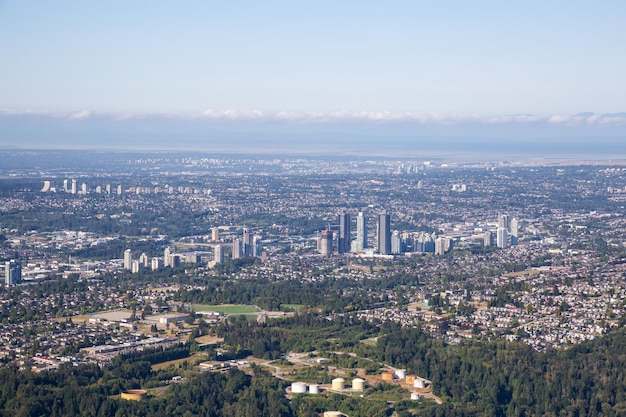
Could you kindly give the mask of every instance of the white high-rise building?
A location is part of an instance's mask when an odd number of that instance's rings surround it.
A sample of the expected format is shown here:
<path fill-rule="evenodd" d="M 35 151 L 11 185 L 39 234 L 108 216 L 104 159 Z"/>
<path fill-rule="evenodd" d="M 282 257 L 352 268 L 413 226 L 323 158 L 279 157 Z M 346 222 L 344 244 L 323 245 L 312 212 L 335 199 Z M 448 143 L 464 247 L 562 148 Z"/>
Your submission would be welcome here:
<path fill-rule="evenodd" d="M 323 230 L 318 242 L 319 251 L 321 255 L 326 256 L 331 256 L 333 249 L 333 232 L 330 230 Z"/>
<path fill-rule="evenodd" d="M 356 246 L 355 248 L 357 252 L 362 252 L 367 246 L 367 229 L 366 218 L 363 212 L 359 212 L 357 216 L 356 223 Z"/>
<path fill-rule="evenodd" d="M 172 266 L 171 263 L 171 251 L 169 246 L 164 249 L 164 258 L 163 263 L 164 261 L 164 267 Z"/>
<path fill-rule="evenodd" d="M 21 283 L 22 274 L 21 267 L 21 261 L 13 259 L 5 262 L 5 283 L 6 287 L 11 287 L 17 284 Z"/>
<path fill-rule="evenodd" d="M 42 186 L 41 192 L 47 192 L 51 191 L 51 181 L 47 181 L 49 180 L 45 181 L 44 180 L 43 188 Z"/>
<path fill-rule="evenodd" d="M 150 260 L 146 253 L 142 253 L 139 258 L 139 262 L 143 267 L 148 268 L 150 265 Z"/>
<path fill-rule="evenodd" d="M 131 270 L 132 268 L 132 256 L 131 249 L 126 249 L 124 252 L 124 269 Z"/>
<path fill-rule="evenodd" d="M 151 261 L 151 270 L 155 271 L 161 269 L 163 266 L 163 260 L 157 257 L 153 257 Z"/>
<path fill-rule="evenodd" d="M 77 192 L 77 184 L 76 179 L 72 179 L 71 182 L 71 192 L 72 194 L 76 194 Z"/>
<path fill-rule="evenodd" d="M 254 235 L 252 239 L 252 256 L 255 257 L 260 257 L 262 253 L 261 236 L 257 235 Z"/>
<path fill-rule="evenodd" d="M 399 231 L 398 232 L 397 230 L 392 232 L 391 239 L 391 253 L 394 254 L 400 254 L 402 251 L 402 242 L 401 237 Z"/>

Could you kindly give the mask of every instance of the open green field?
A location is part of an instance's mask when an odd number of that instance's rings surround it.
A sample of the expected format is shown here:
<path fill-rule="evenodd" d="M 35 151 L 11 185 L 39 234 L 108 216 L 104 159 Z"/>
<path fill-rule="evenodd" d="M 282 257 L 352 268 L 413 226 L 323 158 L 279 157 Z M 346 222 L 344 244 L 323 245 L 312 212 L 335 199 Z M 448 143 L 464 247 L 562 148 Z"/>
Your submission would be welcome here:
<path fill-rule="evenodd" d="M 378 336 L 376 337 L 374 337 L 366 339 L 362 339 L 358 342 L 365 344 L 365 345 L 376 346 L 376 345 L 378 341 Z"/>
<path fill-rule="evenodd" d="M 300 311 L 304 309 L 305 307 L 305 305 L 301 304 L 281 304 L 280 306 L 280 310 L 283 311 L 293 310 L 294 311 Z"/>
<path fill-rule="evenodd" d="M 193 308 L 196 312 L 201 311 L 217 311 L 227 315 L 252 313 L 255 313 L 260 311 L 256 306 L 252 305 L 210 305 L 194 304 Z"/>
<path fill-rule="evenodd" d="M 530 275 L 539 273 L 539 270 L 535 268 L 530 268 L 532 269 L 528 269 L 521 271 L 512 272 L 502 275 L 504 277 L 516 277 L 526 275 Z"/>
<path fill-rule="evenodd" d="M 176 368 L 181 368 L 183 363 L 187 362 L 194 365 L 202 361 L 207 359 L 205 352 L 200 352 L 188 357 L 154 364 L 150 367 L 154 371 L 164 369 L 170 366 L 174 366 Z"/>

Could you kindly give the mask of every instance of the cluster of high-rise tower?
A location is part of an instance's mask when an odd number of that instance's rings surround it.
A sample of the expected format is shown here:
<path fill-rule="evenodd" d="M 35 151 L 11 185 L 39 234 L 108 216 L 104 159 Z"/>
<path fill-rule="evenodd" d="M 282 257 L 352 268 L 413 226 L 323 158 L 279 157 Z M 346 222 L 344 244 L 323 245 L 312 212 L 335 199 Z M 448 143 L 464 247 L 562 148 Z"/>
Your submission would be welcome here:
<path fill-rule="evenodd" d="M 375 241 L 373 247 L 368 246 L 367 221 L 364 212 L 359 212 L 356 219 L 356 237 L 352 240 L 350 214 L 346 213 L 339 214 L 338 226 L 329 227 L 320 233 L 318 240 L 318 252 L 323 255 L 329 256 L 334 252 L 341 254 L 351 252 L 356 253 L 363 252 L 367 249 L 382 255 L 398 254 L 406 252 L 433 252 L 438 255 L 442 255 L 453 249 L 455 238 L 448 236 L 437 236 L 433 233 L 419 232 L 408 232 L 392 231 L 390 225 L 390 215 L 385 212 L 377 215 L 376 232 Z M 498 218 L 497 229 L 486 231 L 484 235 L 484 246 L 495 246 L 502 248 L 516 245 L 518 241 L 518 234 L 519 224 L 516 218 L 509 219 L 509 215 L 501 214 Z M 336 248 L 333 246 L 336 241 Z"/>
<path fill-rule="evenodd" d="M 343 212 L 338 217 L 338 222 L 320 233 L 317 240 L 317 249 L 320 254 L 328 256 L 335 252 L 339 254 L 368 252 L 383 255 L 393 255 L 409 252 L 428 252 L 443 255 L 452 250 L 455 240 L 460 240 L 458 235 L 438 236 L 434 233 L 424 232 L 391 231 L 390 215 L 385 212 L 376 215 L 376 232 L 373 246 L 368 243 L 368 220 L 364 212 L 359 212 L 355 218 L 356 232 L 352 233 L 353 226 L 350 214 Z M 224 262 L 224 249 L 230 247 L 232 259 L 262 256 L 261 236 L 252 234 L 246 226 L 237 230 L 237 234 L 231 237 L 231 242 L 223 244 L 218 227 L 213 227 L 211 236 L 213 251 L 213 260 L 215 264 Z M 163 258 L 158 257 L 150 258 L 144 253 L 137 260 L 133 259 L 130 248 L 124 252 L 124 268 L 136 272 L 148 268 L 155 270 L 168 266 L 175 267 L 182 262 L 195 263 L 201 262 L 201 255 L 196 252 L 189 254 L 172 254 L 169 247 L 165 249 Z M 518 220 L 505 214 L 498 215 L 497 228 L 485 231 L 483 245 L 504 248 L 518 243 Z"/>
<path fill-rule="evenodd" d="M 495 246 L 499 248 L 505 248 L 510 245 L 513 246 L 517 245 L 519 233 L 519 224 L 517 219 L 513 218 L 509 220 L 509 216 L 505 214 L 498 215 L 498 223 L 495 235 L 495 243 L 494 240 L 494 232 L 488 230 L 485 234 L 484 246 Z"/>
<path fill-rule="evenodd" d="M 181 254 L 173 253 L 169 246 L 164 249 L 164 257 L 154 257 L 150 258 L 145 252 L 141 254 L 138 259 L 133 259 L 131 248 L 124 251 L 123 263 L 124 269 L 130 270 L 133 273 L 137 273 L 144 269 L 158 270 L 164 267 L 175 267 L 179 266 L 181 262 L 194 263 L 200 263 L 202 259 L 200 254 L 195 252 L 193 253 Z"/>
<path fill-rule="evenodd" d="M 247 257 L 251 256 L 256 257 L 260 257 L 262 251 L 260 241 L 261 243 L 261 237 L 257 235 L 251 235 L 249 228 L 243 228 L 243 234 L 242 239 L 234 238 L 232 244 L 232 258 L 237 259 L 243 257 Z"/>
<path fill-rule="evenodd" d="M 53 192 L 62 191 L 67 193 L 87 195 L 90 191 L 88 185 L 84 182 L 79 185 L 76 179 L 64 179 L 62 189 L 58 190 L 50 180 L 45 180 L 41 192 Z M 99 185 L 92 191 L 98 194 L 104 193 L 105 194 L 110 194 L 114 193 L 118 195 L 122 195 L 122 185 L 117 185 L 116 187 L 112 188 L 111 184 L 107 184 L 103 187 Z"/>
<path fill-rule="evenodd" d="M 340 254 L 352 252 L 361 252 L 368 248 L 368 239 L 367 218 L 363 212 L 359 212 L 356 218 L 356 238 L 353 240 L 351 236 L 351 216 L 347 213 L 343 213 L 339 215 L 339 221 L 337 243 L 337 252 Z M 377 223 L 375 248 L 378 253 L 385 255 L 392 254 L 392 235 L 390 225 L 390 215 L 384 212 L 377 216 Z M 334 235 L 333 231 L 329 229 L 322 231 L 318 241 L 318 250 L 322 255 L 329 256 L 333 251 L 333 239 Z"/>

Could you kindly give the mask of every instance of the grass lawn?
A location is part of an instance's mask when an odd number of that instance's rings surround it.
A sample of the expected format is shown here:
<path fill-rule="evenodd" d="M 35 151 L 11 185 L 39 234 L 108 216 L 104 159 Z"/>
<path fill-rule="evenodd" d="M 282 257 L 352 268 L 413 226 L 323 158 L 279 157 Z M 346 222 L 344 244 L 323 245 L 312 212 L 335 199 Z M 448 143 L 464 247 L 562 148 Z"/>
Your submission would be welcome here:
<path fill-rule="evenodd" d="M 281 304 L 280 306 L 280 310 L 288 310 L 288 309 L 296 311 L 300 311 L 304 309 L 305 307 L 305 305 L 301 304 Z"/>
<path fill-rule="evenodd" d="M 210 305 L 194 304 L 193 308 L 196 312 L 201 311 L 217 311 L 227 315 L 253 313 L 259 312 L 260 311 L 256 306 L 252 305 Z"/>
<path fill-rule="evenodd" d="M 188 362 L 189 364 L 194 365 L 199 362 L 206 360 L 206 353 L 202 352 L 200 352 L 188 357 L 174 360 L 160 363 L 152 365 L 151 368 L 154 371 L 167 368 L 168 366 L 172 365 L 175 367 L 180 368 L 184 362 Z"/>
<path fill-rule="evenodd" d="M 365 344 L 365 345 L 376 346 L 377 342 L 379 337 L 377 336 L 378 337 L 374 337 L 366 339 L 362 339 L 358 342 Z"/>
<path fill-rule="evenodd" d="M 538 274 L 539 270 L 535 268 L 531 268 L 526 270 L 508 273 L 501 276 L 506 277 L 516 277 L 526 275 Z"/>

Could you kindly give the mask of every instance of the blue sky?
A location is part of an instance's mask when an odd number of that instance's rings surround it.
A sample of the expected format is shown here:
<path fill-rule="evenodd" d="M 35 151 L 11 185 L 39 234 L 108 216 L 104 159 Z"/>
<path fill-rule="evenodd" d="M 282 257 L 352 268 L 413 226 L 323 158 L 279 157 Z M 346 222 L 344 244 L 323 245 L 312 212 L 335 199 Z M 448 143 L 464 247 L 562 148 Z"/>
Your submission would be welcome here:
<path fill-rule="evenodd" d="M 580 124 L 578 113 L 593 112 L 585 117 L 586 126 L 606 126 L 598 121 L 610 121 L 610 134 L 606 128 L 598 134 L 612 136 L 623 134 L 625 115 L 612 115 L 626 110 L 626 2 L 617 0 L 591 1 L 327 1 L 305 2 L 283 1 L 70 1 L 32 1 L 0 0 L 0 112 L 4 120 L 22 114 L 79 119 L 108 114 L 111 120 L 146 115 L 179 119 L 183 117 L 242 121 L 253 129 L 261 129 L 259 118 L 287 123 L 336 122 L 345 118 L 352 122 L 411 120 L 412 124 L 489 123 L 514 128 L 519 122 L 506 115 L 523 114 L 566 125 Z M 13 137 L 0 127 L 0 144 L 7 146 L 19 135 L 19 128 L 12 129 Z"/>

